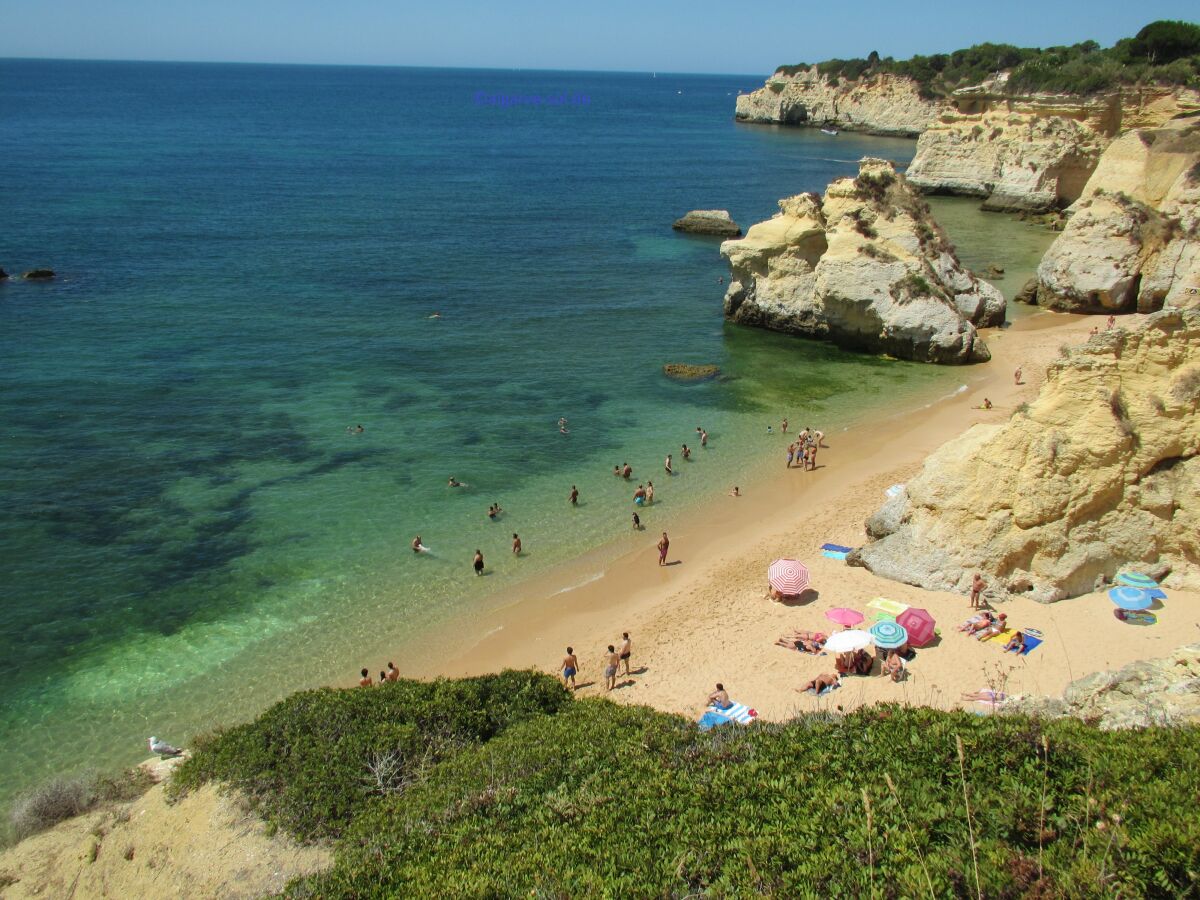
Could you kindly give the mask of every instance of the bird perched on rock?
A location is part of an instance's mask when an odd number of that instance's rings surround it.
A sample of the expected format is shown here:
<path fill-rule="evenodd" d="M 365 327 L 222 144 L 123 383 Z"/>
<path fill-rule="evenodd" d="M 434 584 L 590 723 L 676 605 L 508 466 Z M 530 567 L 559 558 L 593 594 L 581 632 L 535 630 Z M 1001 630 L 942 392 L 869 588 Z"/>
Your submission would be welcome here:
<path fill-rule="evenodd" d="M 163 758 L 182 756 L 182 750 L 160 740 L 152 735 L 149 739 L 149 748 L 151 753 L 159 755 Z"/>

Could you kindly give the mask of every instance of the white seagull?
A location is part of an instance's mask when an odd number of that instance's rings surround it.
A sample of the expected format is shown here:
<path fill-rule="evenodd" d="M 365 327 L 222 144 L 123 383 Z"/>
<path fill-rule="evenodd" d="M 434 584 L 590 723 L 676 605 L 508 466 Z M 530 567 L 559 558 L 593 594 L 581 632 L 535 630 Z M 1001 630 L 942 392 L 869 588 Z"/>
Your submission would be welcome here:
<path fill-rule="evenodd" d="M 183 751 L 167 743 L 160 741 L 157 737 L 151 736 L 149 739 L 149 748 L 151 753 L 159 755 L 164 758 L 180 756 Z"/>

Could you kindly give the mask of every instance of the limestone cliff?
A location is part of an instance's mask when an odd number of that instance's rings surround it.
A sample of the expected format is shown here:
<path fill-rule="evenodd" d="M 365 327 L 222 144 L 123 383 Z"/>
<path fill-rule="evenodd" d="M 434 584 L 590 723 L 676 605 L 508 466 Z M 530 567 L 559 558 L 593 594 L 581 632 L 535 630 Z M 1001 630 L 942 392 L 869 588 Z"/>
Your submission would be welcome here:
<path fill-rule="evenodd" d="M 1200 92 L 1187 88 L 1131 87 L 1091 96 L 1041 94 L 1019 95 L 1009 91 L 1005 72 L 986 82 L 937 97 L 922 96 L 917 83 L 904 76 L 868 73 L 855 80 L 828 78 L 813 68 L 789 75 L 777 70 L 762 89 L 737 97 L 735 119 L 750 122 L 829 127 L 920 138 L 907 174 L 911 184 L 924 192 L 983 197 L 985 209 L 1039 211 L 1063 207 L 1078 199 L 1106 147 L 1118 134 L 1134 129 L 1158 127 L 1177 116 L 1200 110 Z"/>
<path fill-rule="evenodd" d="M 1137 661 L 1115 671 L 1098 672 L 1072 682 L 1068 685 L 1061 698 L 1039 697 L 1013 698 L 1004 708 L 1004 712 L 1049 717 L 1072 717 L 1095 722 L 1104 730 L 1182 725 L 1200 721 L 1200 643 L 1179 648 L 1168 658 Z"/>
<path fill-rule="evenodd" d="M 1065 311 L 1102 313 L 1157 310 L 1166 305 L 1188 306 L 1200 303 L 1200 116 L 1190 116 L 1160 127 L 1134 129 L 1116 140 L 1106 149 L 1063 231 L 1039 265 L 1036 301 L 1042 306 Z"/>
<path fill-rule="evenodd" d="M 1168 586 L 1196 586 L 1200 574 L 1200 310 L 1157 312 L 1134 330 L 1118 329 L 1101 333 L 1052 364 L 1037 399 L 1004 424 L 978 425 L 936 451 L 913 480 L 866 523 L 871 541 L 848 559 L 885 577 L 928 588 L 966 591 L 973 572 L 983 571 L 995 589 L 1022 592 L 1047 602 L 1088 592 L 1128 563 L 1165 579 Z"/>
<path fill-rule="evenodd" d="M 843 178 L 830 185 L 823 200 L 813 193 L 781 199 L 779 215 L 751 227 L 743 239 L 723 242 L 721 250 L 733 270 L 725 301 L 726 316 L 736 322 L 828 340 L 847 348 L 886 353 L 900 358 L 939 363 L 965 363 L 991 358 L 974 326 L 997 325 L 1004 321 L 1005 303 L 1000 291 L 964 270 L 924 203 L 888 161 L 864 158 L 857 178 Z"/>
<path fill-rule="evenodd" d="M 735 118 L 746 122 L 813 126 L 863 131 L 874 134 L 912 137 L 921 133 L 940 111 L 940 103 L 920 97 L 916 84 L 911 79 L 889 75 L 870 76 L 856 81 L 832 82 L 813 68 L 792 75 L 776 72 L 761 89 L 737 96 Z"/>

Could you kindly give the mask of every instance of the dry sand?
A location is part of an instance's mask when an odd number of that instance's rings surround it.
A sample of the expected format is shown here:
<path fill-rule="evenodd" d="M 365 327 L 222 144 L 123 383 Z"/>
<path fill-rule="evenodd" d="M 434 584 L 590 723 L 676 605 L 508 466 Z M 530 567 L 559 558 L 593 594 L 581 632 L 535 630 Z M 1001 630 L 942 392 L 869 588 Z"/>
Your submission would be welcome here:
<path fill-rule="evenodd" d="M 1200 622 L 1200 604 L 1185 592 L 1173 592 L 1154 627 L 1137 627 L 1116 621 L 1109 598 L 1101 593 L 1045 606 L 1019 596 L 996 603 L 1013 627 L 1035 627 L 1045 635 L 1045 643 L 1024 658 L 1001 652 L 1003 643 L 977 642 L 954 628 L 971 614 L 967 596 L 925 590 L 889 581 L 820 555 L 821 543 L 862 544 L 864 520 L 883 503 L 885 488 L 913 476 L 931 451 L 975 423 L 1009 416 L 1017 405 L 1037 394 L 1047 366 L 1064 343 L 1081 343 L 1101 318 L 1040 313 L 986 335 L 994 359 L 982 368 L 988 375 L 964 393 L 919 410 L 827 437 L 814 472 L 783 468 L 760 483 L 742 484 L 743 498 L 718 497 L 698 520 L 671 532 L 670 567 L 657 567 L 656 533 L 645 533 L 645 547 L 607 564 L 600 576 L 596 560 L 578 561 L 523 587 L 523 599 L 459 628 L 448 640 L 460 649 L 433 673 L 454 676 L 533 666 L 556 674 L 566 646 L 572 644 L 581 663 L 580 694 L 602 694 L 605 648 L 629 630 L 634 645 L 632 678 L 619 678 L 612 699 L 698 717 L 715 682 L 722 682 L 735 700 L 749 704 L 768 719 L 784 719 L 799 711 L 891 701 L 942 707 L 984 708 L 961 699 L 961 693 L 992 685 L 1008 693 L 1057 694 L 1073 679 L 1140 659 L 1158 657 L 1195 638 Z M 819 700 L 794 688 L 820 673 L 833 671 L 831 656 L 816 657 L 775 646 L 775 638 L 793 629 L 837 630 L 823 612 L 842 605 L 872 615 L 865 604 L 879 596 L 928 609 L 939 623 L 940 639 L 919 651 L 906 680 L 897 684 L 878 676 L 845 678 L 842 687 Z M 774 603 L 765 598 L 767 565 L 778 557 L 797 557 L 809 566 L 816 595 L 794 603 Z M 785 437 L 763 437 L 782 460 Z M 1025 385 L 1014 385 L 1013 371 L 1023 368 Z M 996 407 L 989 411 L 975 409 L 987 396 Z"/>

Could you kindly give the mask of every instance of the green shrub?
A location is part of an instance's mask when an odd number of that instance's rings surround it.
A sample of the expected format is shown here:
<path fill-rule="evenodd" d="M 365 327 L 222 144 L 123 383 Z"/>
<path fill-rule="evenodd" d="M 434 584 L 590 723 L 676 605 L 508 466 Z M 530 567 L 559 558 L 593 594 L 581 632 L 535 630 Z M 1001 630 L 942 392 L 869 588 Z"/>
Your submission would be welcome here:
<path fill-rule="evenodd" d="M 339 847 L 333 869 L 288 887 L 295 897 L 662 897 L 1071 896 L 1182 896 L 1194 893 L 1200 873 L 1200 820 L 1193 806 L 1200 786 L 1200 731 L 1187 728 L 1111 733 L 1071 720 L 1043 722 L 1012 716 L 978 716 L 919 708 L 875 707 L 846 716 L 814 714 L 780 725 L 722 728 L 703 735 L 679 716 L 585 699 L 554 716 L 534 717 L 446 759 L 404 795 L 379 799 L 356 818 Z"/>
<path fill-rule="evenodd" d="M 478 678 L 429 682 L 399 681 L 367 689 L 319 689 L 297 693 L 268 709 L 254 721 L 196 741 L 193 756 L 178 768 L 170 789 L 177 794 L 211 780 L 222 780 L 240 789 L 264 818 L 302 839 L 336 836 L 370 801 L 406 789 L 434 764 L 472 743 L 485 741 L 529 715 L 554 713 L 570 700 L 558 680 L 531 672 L 508 671 Z"/>

